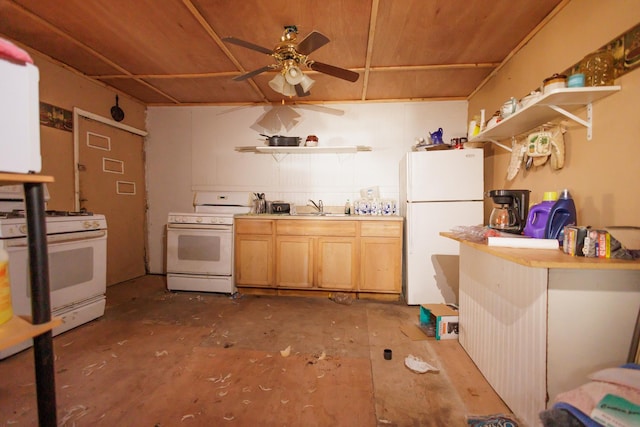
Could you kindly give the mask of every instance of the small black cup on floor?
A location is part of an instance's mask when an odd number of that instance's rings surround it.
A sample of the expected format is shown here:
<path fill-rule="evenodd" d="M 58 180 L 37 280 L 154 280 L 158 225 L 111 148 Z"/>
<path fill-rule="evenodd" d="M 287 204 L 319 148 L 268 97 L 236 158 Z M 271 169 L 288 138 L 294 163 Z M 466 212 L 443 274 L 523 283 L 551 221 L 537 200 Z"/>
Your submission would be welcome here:
<path fill-rule="evenodd" d="M 387 360 L 391 360 L 392 358 L 392 350 L 390 349 L 384 349 L 384 359 Z"/>

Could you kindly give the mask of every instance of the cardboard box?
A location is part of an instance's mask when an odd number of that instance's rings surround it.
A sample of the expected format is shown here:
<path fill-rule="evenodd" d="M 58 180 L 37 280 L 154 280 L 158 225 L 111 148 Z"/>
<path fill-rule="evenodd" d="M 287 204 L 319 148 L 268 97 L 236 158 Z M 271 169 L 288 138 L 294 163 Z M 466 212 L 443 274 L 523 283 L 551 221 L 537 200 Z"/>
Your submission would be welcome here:
<path fill-rule="evenodd" d="M 426 304 L 420 307 L 420 325 L 426 325 L 430 323 L 435 326 L 435 340 L 458 339 L 458 307 L 452 304 Z"/>
<path fill-rule="evenodd" d="M 585 239 L 587 238 L 588 228 L 579 226 L 564 226 L 564 234 L 563 251 L 568 254 L 574 256 L 585 256 L 583 249 L 585 245 Z M 587 240 L 587 244 L 590 242 Z"/>

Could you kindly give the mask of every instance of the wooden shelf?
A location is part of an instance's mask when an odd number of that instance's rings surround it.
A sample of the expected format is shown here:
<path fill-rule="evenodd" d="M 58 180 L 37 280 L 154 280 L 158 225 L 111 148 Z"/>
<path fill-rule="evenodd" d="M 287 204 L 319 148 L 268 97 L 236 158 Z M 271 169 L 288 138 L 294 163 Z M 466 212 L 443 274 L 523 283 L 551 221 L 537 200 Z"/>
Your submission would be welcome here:
<path fill-rule="evenodd" d="M 509 148 L 497 142 L 526 132 L 546 123 L 563 116 L 583 125 L 589 130 L 587 140 L 591 139 L 592 116 L 591 103 L 606 97 L 620 90 L 621 86 L 601 86 L 599 87 L 561 88 L 542 96 L 538 99 L 495 125 L 482 131 L 476 136 L 470 139 L 470 142 L 482 142 L 487 141 L 495 143 L 508 150 Z M 586 106 L 588 109 L 586 121 L 571 113 Z"/>
<path fill-rule="evenodd" d="M 33 183 L 50 183 L 54 182 L 54 177 L 50 176 L 35 174 L 20 174 L 14 173 L 0 172 L 0 185 L 12 184 Z"/>
<path fill-rule="evenodd" d="M 0 351 L 53 329 L 62 323 L 62 318 L 55 318 L 46 323 L 35 325 L 24 319 L 14 315 L 9 321 L 1 325 L 0 326 Z"/>

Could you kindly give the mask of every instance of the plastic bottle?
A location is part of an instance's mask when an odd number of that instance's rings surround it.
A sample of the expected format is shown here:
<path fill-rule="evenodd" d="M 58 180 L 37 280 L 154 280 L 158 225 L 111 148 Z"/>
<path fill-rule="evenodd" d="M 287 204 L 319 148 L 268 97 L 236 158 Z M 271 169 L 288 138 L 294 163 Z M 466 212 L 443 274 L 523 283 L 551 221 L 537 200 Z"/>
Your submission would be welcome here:
<path fill-rule="evenodd" d="M 12 303 L 11 299 L 10 284 L 8 266 L 9 257 L 7 252 L 2 248 L 0 248 L 0 324 L 6 323 L 8 321 L 13 317 Z"/>
<path fill-rule="evenodd" d="M 524 235 L 535 238 L 545 238 L 545 231 L 549 214 L 551 210 L 558 198 L 557 192 L 546 192 L 544 193 L 542 202 L 531 207 L 529 211 L 524 231 Z"/>
<path fill-rule="evenodd" d="M 547 221 L 547 225 L 545 229 L 545 238 L 552 239 L 558 239 L 561 246 L 564 238 L 564 227 L 568 225 L 576 225 L 577 221 L 577 216 L 575 204 L 568 190 L 564 189 L 561 193 L 559 198 L 552 207 Z"/>
<path fill-rule="evenodd" d="M 345 208 L 344 213 L 347 215 L 351 215 L 352 211 L 352 206 L 350 200 L 351 199 L 347 199 L 346 203 L 345 204 Z"/>

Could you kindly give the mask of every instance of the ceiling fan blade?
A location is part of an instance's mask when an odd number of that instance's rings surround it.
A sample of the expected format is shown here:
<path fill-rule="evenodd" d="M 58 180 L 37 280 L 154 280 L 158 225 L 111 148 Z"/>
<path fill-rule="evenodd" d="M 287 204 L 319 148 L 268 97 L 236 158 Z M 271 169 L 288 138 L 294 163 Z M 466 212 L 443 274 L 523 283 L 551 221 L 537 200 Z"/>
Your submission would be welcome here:
<path fill-rule="evenodd" d="M 313 70 L 336 77 L 352 82 L 356 82 L 359 78 L 359 74 L 355 72 L 327 64 L 319 62 L 313 61 L 309 61 L 308 66 Z"/>
<path fill-rule="evenodd" d="M 250 49 L 269 55 L 273 54 L 273 50 L 265 48 L 261 46 L 233 37 L 226 37 L 222 39 L 225 43 L 226 42 L 234 44 Z"/>
<path fill-rule="evenodd" d="M 242 81 L 252 77 L 259 74 L 270 70 L 275 67 L 272 65 L 268 65 L 270 66 L 265 66 L 247 73 L 239 76 L 234 77 L 233 80 L 238 81 Z"/>
<path fill-rule="evenodd" d="M 296 48 L 297 52 L 303 55 L 308 55 L 312 52 L 318 49 L 326 44 L 330 41 L 327 37 L 320 33 L 316 31 L 311 31 L 303 40 L 299 42 Z"/>
<path fill-rule="evenodd" d="M 305 97 L 310 95 L 310 92 L 305 92 L 301 84 L 297 84 L 296 86 L 295 84 L 295 90 L 298 97 Z"/>

